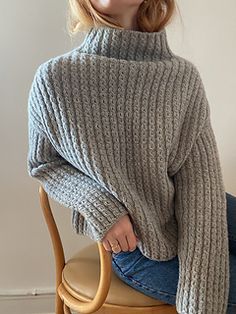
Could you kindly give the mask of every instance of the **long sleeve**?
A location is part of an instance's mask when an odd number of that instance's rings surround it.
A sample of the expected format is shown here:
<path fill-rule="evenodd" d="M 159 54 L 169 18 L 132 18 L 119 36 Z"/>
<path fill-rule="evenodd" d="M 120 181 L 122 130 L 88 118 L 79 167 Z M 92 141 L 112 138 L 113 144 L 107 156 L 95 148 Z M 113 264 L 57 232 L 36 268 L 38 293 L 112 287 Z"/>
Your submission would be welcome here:
<path fill-rule="evenodd" d="M 27 164 L 28 174 L 32 177 L 37 179 L 43 186 L 50 197 L 64 206 L 77 212 L 84 217 L 89 228 L 91 238 L 96 241 L 101 240 L 110 228 L 119 218 L 127 213 L 125 206 L 120 202 L 108 191 L 94 180 L 75 167 L 61 156 L 53 146 L 45 131 L 43 120 L 40 114 L 40 106 L 42 106 L 39 102 L 40 96 L 40 92 L 37 85 L 37 75 L 36 75 L 30 92 L 28 104 L 28 136 L 29 146 L 27 158 Z"/>
<path fill-rule="evenodd" d="M 179 148 L 180 152 L 188 151 L 187 157 L 173 177 L 175 192 L 175 212 L 178 225 L 178 247 L 179 269 L 179 279 L 176 298 L 177 312 L 183 314 L 226 314 L 229 291 L 229 258 L 226 201 L 225 191 L 219 154 L 215 136 L 212 127 L 210 116 L 210 111 L 204 88 L 200 78 L 201 90 L 201 97 L 196 96 L 191 104 L 195 108 L 200 108 L 200 110 L 195 110 L 195 115 L 192 121 L 196 121 L 198 126 L 198 131 L 192 122 L 185 130 L 185 137 Z M 197 111 L 201 113 L 203 118 L 200 129 Z"/>

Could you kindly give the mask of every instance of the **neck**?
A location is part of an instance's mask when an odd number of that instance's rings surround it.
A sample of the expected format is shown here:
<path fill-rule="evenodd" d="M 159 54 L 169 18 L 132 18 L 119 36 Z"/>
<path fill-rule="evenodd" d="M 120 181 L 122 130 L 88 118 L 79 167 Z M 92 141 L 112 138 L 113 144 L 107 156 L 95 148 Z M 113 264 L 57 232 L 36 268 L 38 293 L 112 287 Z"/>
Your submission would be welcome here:
<path fill-rule="evenodd" d="M 126 8 L 119 6 L 120 9 L 122 13 L 115 15 L 114 14 L 112 15 L 115 20 L 119 22 L 119 26 L 120 24 L 124 29 L 139 30 L 139 27 L 137 21 L 137 17 L 140 5 L 141 4 L 137 4 L 127 5 L 127 3 L 125 4 Z"/>
<path fill-rule="evenodd" d="M 104 26 L 92 27 L 86 35 L 82 43 L 77 49 L 82 53 L 93 54 L 119 59 L 142 61 L 152 61 L 171 58 L 175 55 L 171 50 L 168 44 L 166 30 L 165 28 L 157 32 L 144 32 L 132 29 L 122 29 Z"/>

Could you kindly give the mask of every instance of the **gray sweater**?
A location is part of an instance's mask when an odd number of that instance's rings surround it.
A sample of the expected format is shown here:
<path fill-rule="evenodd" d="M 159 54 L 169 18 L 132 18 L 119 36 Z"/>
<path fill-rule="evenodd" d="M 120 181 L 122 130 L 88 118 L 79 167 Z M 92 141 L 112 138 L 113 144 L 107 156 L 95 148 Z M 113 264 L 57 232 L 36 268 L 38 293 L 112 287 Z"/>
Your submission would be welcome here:
<path fill-rule="evenodd" d="M 210 118 L 210 109 L 202 79 L 196 66 L 190 61 L 177 55 L 170 49 L 167 39 L 166 29 L 152 33 L 106 27 L 90 29 L 81 45 L 66 53 L 49 59 L 38 66 L 33 79 L 28 101 L 28 123 L 29 149 L 27 159 L 28 173 L 42 184 L 49 196 L 71 210 L 72 226 L 77 234 L 86 235 L 96 241 L 101 241 L 108 230 L 125 214 L 129 214 L 136 234 L 139 239 L 138 246 L 144 256 L 157 261 L 168 261 L 178 254 L 179 262 L 179 279 L 176 298 L 177 311 L 182 314 L 226 314 L 229 289 L 229 260 L 227 219 L 225 190 L 217 145 Z"/>

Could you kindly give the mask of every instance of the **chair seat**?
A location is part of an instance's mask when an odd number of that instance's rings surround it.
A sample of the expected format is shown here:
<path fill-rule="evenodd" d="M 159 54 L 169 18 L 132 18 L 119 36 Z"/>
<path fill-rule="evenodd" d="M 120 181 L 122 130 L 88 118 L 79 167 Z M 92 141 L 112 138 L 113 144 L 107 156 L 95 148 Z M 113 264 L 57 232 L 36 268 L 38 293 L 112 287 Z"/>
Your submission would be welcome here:
<path fill-rule="evenodd" d="M 99 253 L 97 243 L 95 242 L 81 250 L 70 258 L 65 265 L 62 274 L 62 282 L 71 289 L 71 294 L 79 299 L 80 296 L 84 296 L 90 299 L 93 299 L 96 293 L 98 287 L 100 272 L 100 268 Z M 136 290 L 124 282 L 117 276 L 112 269 L 111 282 L 110 288 L 105 303 L 127 306 L 145 306 L 162 305 L 167 303 L 148 296 Z"/>

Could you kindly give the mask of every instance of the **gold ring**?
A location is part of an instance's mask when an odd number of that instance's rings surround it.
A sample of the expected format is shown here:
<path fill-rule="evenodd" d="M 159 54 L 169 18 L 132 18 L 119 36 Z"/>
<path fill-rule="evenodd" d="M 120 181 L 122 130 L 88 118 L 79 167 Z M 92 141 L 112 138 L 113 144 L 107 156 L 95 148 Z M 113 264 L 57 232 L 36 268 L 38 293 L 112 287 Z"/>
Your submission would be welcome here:
<path fill-rule="evenodd" d="M 118 243 L 114 245 L 112 243 L 111 246 L 112 249 L 118 247 L 119 245 L 119 243 Z"/>

